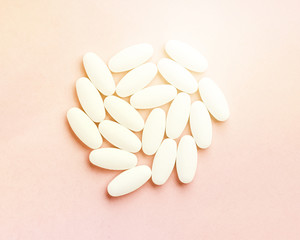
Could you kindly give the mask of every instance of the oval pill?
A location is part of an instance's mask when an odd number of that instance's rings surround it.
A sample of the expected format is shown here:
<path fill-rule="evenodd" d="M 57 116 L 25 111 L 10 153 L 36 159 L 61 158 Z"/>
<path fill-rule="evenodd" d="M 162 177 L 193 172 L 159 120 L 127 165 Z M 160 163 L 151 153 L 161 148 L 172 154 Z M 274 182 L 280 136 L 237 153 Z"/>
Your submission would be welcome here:
<path fill-rule="evenodd" d="M 148 87 L 141 90 L 132 95 L 130 99 L 130 104 L 134 107 L 138 109 L 146 109 L 158 107 L 167 103 L 174 99 L 176 96 L 177 92 L 176 88 L 170 85 L 166 84 L 161 84 L 163 85 L 157 85 Z"/>
<path fill-rule="evenodd" d="M 183 131 L 188 121 L 190 112 L 191 100 L 189 95 L 185 93 L 181 92 L 176 97 L 171 104 L 167 115 L 166 124 L 166 135 L 170 138 L 175 139 L 179 137 Z"/>
<path fill-rule="evenodd" d="M 228 104 L 226 99 L 223 93 L 216 83 L 211 80 L 210 78 L 204 77 L 199 82 L 199 92 L 202 99 L 210 113 L 214 116 L 215 119 L 219 121 L 226 121 L 229 117 L 230 113 Z"/>
<path fill-rule="evenodd" d="M 87 74 L 89 78 L 94 85 L 102 94 L 107 95 L 111 95 L 114 93 L 115 89 L 115 83 L 111 73 L 108 68 L 107 66 L 101 58 L 94 53 L 90 52 L 89 52 L 84 55 L 83 60 L 84 67 Z"/>
<path fill-rule="evenodd" d="M 144 126 L 144 120 L 134 107 L 133 107 L 127 102 L 115 96 L 107 96 L 104 101 L 104 105 L 109 114 L 118 122 L 125 127 L 137 132 L 142 130 Z"/>
<path fill-rule="evenodd" d="M 135 154 L 120 149 L 114 148 L 102 148 L 95 150 L 91 151 L 90 156 L 89 154 L 89 159 L 91 163 L 99 167 L 111 170 L 125 170 L 133 167 L 136 166 L 137 162 L 137 158 Z"/>
<path fill-rule="evenodd" d="M 94 86 L 88 78 L 82 77 L 76 81 L 76 89 L 78 98 L 81 105 L 84 110 L 89 117 L 95 122 L 99 122 L 105 119 L 105 111 L 103 103 L 103 101 L 100 94 L 96 88 Z"/>
<path fill-rule="evenodd" d="M 99 125 L 99 130 L 103 137 L 110 142 L 110 143 L 119 148 L 133 153 L 138 152 L 141 148 L 141 142 L 137 136 L 135 134 L 125 127 L 113 121 L 107 120 L 103 120 Z"/>
<path fill-rule="evenodd" d="M 186 68 L 192 71 L 197 72 L 202 72 L 206 71 L 208 67 L 208 63 L 206 58 L 197 50 L 188 44 L 185 43 L 177 40 L 170 40 L 165 44 L 165 49 L 168 55 L 177 62 Z"/>
<path fill-rule="evenodd" d="M 162 141 L 164 136 L 165 130 L 165 125 L 166 115 L 164 110 L 160 108 L 157 108 L 152 110 L 147 119 L 145 123 L 144 129 L 142 135 L 142 148 L 143 152 L 147 155 L 152 155 L 156 152 Z"/>
<path fill-rule="evenodd" d="M 116 93 L 121 97 L 126 97 L 131 95 L 140 90 L 150 83 L 153 80 L 157 73 L 157 68 L 155 64 L 153 63 L 146 63 L 134 69 L 129 72 L 121 79 L 116 88 Z"/>
<path fill-rule="evenodd" d="M 160 146 L 157 151 L 153 161 L 152 170 L 152 179 L 153 183 L 157 185 L 161 185 L 165 183 L 169 177 L 170 176 L 175 164 L 177 152 L 177 147 L 176 142 L 172 139 L 165 139 Z"/>
<path fill-rule="evenodd" d="M 111 71 L 114 72 L 122 72 L 127 71 L 139 66 L 140 65 L 147 61 L 153 54 L 153 48 L 150 44 L 144 43 L 140 44 L 139 44 L 128 47 L 122 50 L 113 56 L 109 61 L 108 65 Z"/>
<path fill-rule="evenodd" d="M 196 172 L 197 166 L 197 148 L 194 140 L 192 136 L 188 135 L 184 135 L 181 139 L 178 145 L 178 148 L 176 162 L 176 168 L 179 180 L 183 183 L 190 183 L 194 178 Z"/>
<path fill-rule="evenodd" d="M 184 92 L 191 94 L 196 92 L 198 88 L 198 85 L 196 80 L 192 74 L 187 70 L 179 64 L 172 60 L 167 58 L 162 58 L 158 63 L 158 69 L 161 74 L 164 78 L 165 80 L 178 89 Z"/>
<path fill-rule="evenodd" d="M 195 101 L 197 102 L 192 103 L 191 107 L 190 118 L 190 125 L 192 136 L 194 137 L 195 141 L 199 148 L 203 148 L 203 149 L 207 148 L 211 145 L 212 137 L 212 125 L 210 116 L 203 102 L 199 101 Z"/>
<path fill-rule="evenodd" d="M 73 131 L 82 142 L 89 147 L 93 149 L 99 148 L 102 144 L 102 138 L 99 131 L 98 131 L 97 127 L 93 121 L 81 110 L 78 108 L 74 107 L 70 109 L 69 109 L 67 113 L 67 118 L 70 125 Z"/>
<path fill-rule="evenodd" d="M 114 178 L 108 185 L 107 190 L 110 195 L 114 197 L 116 197 L 124 195 L 134 191 L 141 187 L 143 185 L 150 179 L 151 175 L 151 170 L 148 166 L 144 165 L 140 165 L 132 168 L 123 172 Z"/>

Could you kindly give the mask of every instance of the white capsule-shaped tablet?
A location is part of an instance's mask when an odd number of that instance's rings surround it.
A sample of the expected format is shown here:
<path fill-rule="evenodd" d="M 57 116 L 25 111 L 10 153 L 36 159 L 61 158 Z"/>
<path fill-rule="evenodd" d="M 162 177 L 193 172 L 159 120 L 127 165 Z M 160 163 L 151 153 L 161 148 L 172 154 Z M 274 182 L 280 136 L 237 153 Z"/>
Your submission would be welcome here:
<path fill-rule="evenodd" d="M 176 168 L 179 180 L 183 183 L 190 183 L 194 178 L 196 172 L 197 166 L 197 148 L 194 140 L 192 136 L 188 135 L 184 135 L 181 139 L 178 145 L 177 155 L 176 162 Z"/>
<path fill-rule="evenodd" d="M 100 94 L 96 88 L 94 86 L 88 78 L 82 77 L 76 81 L 76 89 L 78 98 L 82 107 L 88 116 L 95 122 L 99 122 L 105 119 L 105 111 L 102 98 L 101 98 Z"/>
<path fill-rule="evenodd" d="M 192 103 L 191 107 L 190 116 L 190 127 L 192 135 L 193 136 L 198 147 L 203 149 L 207 148 L 211 145 L 212 137 L 212 126 L 211 119 L 206 107 L 203 102 L 199 101 L 195 101 L 197 102 Z"/>
<path fill-rule="evenodd" d="M 79 108 L 74 107 L 70 109 L 69 109 L 67 113 L 67 117 L 69 124 L 73 131 L 82 142 L 89 147 L 93 149 L 99 148 L 102 144 L 102 138 L 99 131 L 98 131 L 97 127 L 93 121 L 81 110 Z"/>
<path fill-rule="evenodd" d="M 230 113 L 228 104 L 226 99 L 223 93 L 216 83 L 211 80 L 210 78 L 204 77 L 199 82 L 199 92 L 202 99 L 210 113 L 214 116 L 215 119 L 219 121 L 226 121 L 229 117 Z"/>
<path fill-rule="evenodd" d="M 125 127 L 137 132 L 142 130 L 144 126 L 144 120 L 134 107 L 133 107 L 127 102 L 126 101 L 115 96 L 107 96 L 104 101 L 104 105 L 106 109 L 111 116 L 113 118 L 118 122 Z"/>
<path fill-rule="evenodd" d="M 94 85 L 102 94 L 107 95 L 111 95 L 114 93 L 115 89 L 115 83 L 111 73 L 108 68 L 106 64 L 104 62 L 99 56 L 94 53 L 90 52 L 89 52 L 84 55 L 83 60 L 84 67 L 87 74 L 89 78 Z"/>
<path fill-rule="evenodd" d="M 183 92 L 178 94 L 171 104 L 167 115 L 166 124 L 166 135 L 170 138 L 175 139 L 179 137 L 183 131 L 188 121 L 189 116 L 190 112 L 191 100 L 189 95 Z"/>
<path fill-rule="evenodd" d="M 111 71 L 114 72 L 122 72 L 127 71 L 139 66 L 140 65 L 147 61 L 153 54 L 153 48 L 150 44 L 144 43 L 140 44 L 139 44 L 131 46 L 122 50 L 113 56 L 109 61 L 108 65 Z"/>
<path fill-rule="evenodd" d="M 144 165 L 140 165 L 132 168 L 123 172 L 113 179 L 109 184 L 107 188 L 108 193 L 112 196 L 115 197 L 121 196 L 127 194 L 136 190 L 146 183 L 150 178 L 151 176 L 151 170 L 148 166 Z"/>
<path fill-rule="evenodd" d="M 143 152 L 147 155 L 151 155 L 155 154 L 163 139 L 165 131 L 165 127 L 166 115 L 164 110 L 160 108 L 155 108 L 157 109 L 153 109 L 146 120 L 142 136 L 142 148 Z"/>
<path fill-rule="evenodd" d="M 155 64 L 153 63 L 146 63 L 134 69 L 129 72 L 121 79 L 116 88 L 116 93 L 121 97 L 126 97 L 131 95 L 140 90 L 146 86 L 153 80 L 157 73 L 157 68 Z"/>
<path fill-rule="evenodd" d="M 124 150 L 135 153 L 139 151 L 141 148 L 141 142 L 137 136 L 135 134 L 125 127 L 113 121 L 107 120 L 103 120 L 99 125 L 99 130 L 103 137 L 112 144 L 117 147 Z"/>
<path fill-rule="evenodd" d="M 162 58 L 158 63 L 158 69 L 161 74 L 164 78 L 165 80 L 178 89 L 184 92 L 191 94 L 196 92 L 198 88 L 198 85 L 196 80 L 191 73 L 179 64 L 172 60 L 167 58 Z"/>
<path fill-rule="evenodd" d="M 99 167 L 111 170 L 125 170 L 133 167 L 136 166 L 137 162 L 137 158 L 135 154 L 120 149 L 114 148 L 102 148 L 95 150 L 91 151 L 90 156 L 89 154 L 89 159 L 91 163 Z"/>
<path fill-rule="evenodd" d="M 160 146 L 157 151 L 153 161 L 152 170 L 152 179 L 153 183 L 157 185 L 161 185 L 165 183 L 169 177 L 170 176 L 175 164 L 177 152 L 177 146 L 176 142 L 172 139 L 165 139 Z"/>
<path fill-rule="evenodd" d="M 166 84 L 161 84 L 163 85 L 157 85 L 148 87 L 141 90 L 132 95 L 130 99 L 130 104 L 137 109 L 146 109 L 158 107 L 163 105 L 169 102 L 175 98 L 177 93 L 177 92 L 176 88 L 170 85 Z"/>
<path fill-rule="evenodd" d="M 197 72 L 205 72 L 208 67 L 208 63 L 206 58 L 197 50 L 188 44 L 185 43 L 177 40 L 169 40 L 166 44 L 165 49 L 168 55 L 177 62 L 186 68 L 192 71 Z"/>

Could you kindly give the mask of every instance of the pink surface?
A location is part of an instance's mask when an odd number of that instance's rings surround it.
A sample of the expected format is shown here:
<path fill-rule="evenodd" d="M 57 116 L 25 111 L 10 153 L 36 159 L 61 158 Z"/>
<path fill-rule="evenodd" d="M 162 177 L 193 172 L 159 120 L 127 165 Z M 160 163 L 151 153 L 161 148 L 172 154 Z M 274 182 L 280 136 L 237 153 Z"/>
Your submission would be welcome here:
<path fill-rule="evenodd" d="M 248 239 L 297 240 L 300 235 L 300 110 L 299 106 L 300 72 L 300 33 L 299 0 L 278 1 L 257 0 L 251 1 L 167 1 L 163 0 L 145 1 L 14 1 L 2 0 L 0 12 L 0 70 L 1 74 L 0 97 L 1 116 L 0 165 L 0 239 L 206 239 L 211 240 Z M 75 80 L 85 75 L 82 65 L 82 55 L 88 51 L 95 51 L 106 61 L 118 50 L 136 43 L 149 42 L 155 47 L 155 54 L 151 61 L 156 62 L 163 56 L 163 44 L 170 39 L 178 39 L 187 42 L 201 50 L 209 60 L 209 70 L 205 75 L 214 79 L 224 91 L 231 108 L 231 119 L 224 124 L 213 121 L 213 145 L 207 150 L 199 152 L 199 165 L 194 182 L 188 186 L 180 184 L 174 171 L 165 186 L 157 187 L 149 181 L 144 187 L 129 195 L 119 198 L 110 198 L 106 192 L 106 185 L 119 173 L 99 169 L 88 162 L 89 149 L 85 147 L 75 138 L 66 121 L 66 112 L 70 107 L 79 105 L 75 92 Z M 139 164 L 151 165 L 152 158 L 139 153 Z"/>

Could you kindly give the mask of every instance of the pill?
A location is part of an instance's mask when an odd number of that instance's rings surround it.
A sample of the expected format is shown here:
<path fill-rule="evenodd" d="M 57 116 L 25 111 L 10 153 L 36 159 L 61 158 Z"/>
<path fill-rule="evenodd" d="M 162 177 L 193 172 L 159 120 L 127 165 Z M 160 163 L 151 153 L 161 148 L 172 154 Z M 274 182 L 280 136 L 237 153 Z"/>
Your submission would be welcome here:
<path fill-rule="evenodd" d="M 216 83 L 211 80 L 210 78 L 204 77 L 199 82 L 199 92 L 202 99 L 210 113 L 211 113 L 216 120 L 221 121 L 226 121 L 229 117 L 230 113 L 228 104 L 226 99 L 223 93 Z"/>
<path fill-rule="evenodd" d="M 165 183 L 169 177 L 170 176 L 175 164 L 177 152 L 177 147 L 176 142 L 172 139 L 165 139 L 160 146 L 157 151 L 153 161 L 152 170 L 152 179 L 153 183 L 157 185 L 161 185 Z"/>
<path fill-rule="evenodd" d="M 166 124 L 166 135 L 170 138 L 175 139 L 179 137 L 187 124 L 189 118 L 191 102 L 190 96 L 187 94 L 182 92 L 178 94 L 171 104 L 167 115 Z"/>
<path fill-rule="evenodd" d="M 157 108 L 152 110 L 147 119 L 145 123 L 144 129 L 142 135 L 142 149 L 144 153 L 148 155 L 152 155 L 155 154 L 163 139 L 165 131 L 165 123 L 166 115 L 164 110 L 160 108 Z"/>
<path fill-rule="evenodd" d="M 121 97 L 126 97 L 131 95 L 140 90 L 146 86 L 153 80 L 157 73 L 157 68 L 155 64 L 153 63 L 146 63 L 136 68 L 135 68 L 129 72 L 121 79 L 116 88 L 116 93 Z"/>
<path fill-rule="evenodd" d="M 83 60 L 84 67 L 87 74 L 89 78 L 94 85 L 102 94 L 106 95 L 110 95 L 114 93 L 115 89 L 115 83 L 113 79 L 112 75 L 107 66 L 100 57 L 95 54 L 96 53 L 89 52 L 84 55 Z"/>
<path fill-rule="evenodd" d="M 101 148 L 91 151 L 91 152 L 89 156 L 89 159 L 91 163 L 99 167 L 111 170 L 125 170 L 133 167 L 136 166 L 137 162 L 137 158 L 135 154 L 120 149 L 114 148 Z"/>
<path fill-rule="evenodd" d="M 174 61 L 170 59 L 166 58 L 162 58 L 158 63 L 158 69 L 162 76 L 163 76 L 165 80 L 178 89 L 184 92 L 191 94 L 196 92 L 198 88 L 198 85 L 196 80 L 190 72 L 180 65 Z"/>
<path fill-rule="evenodd" d="M 112 196 L 115 197 L 121 196 L 127 194 L 136 190 L 146 183 L 150 178 L 151 176 L 151 170 L 148 166 L 144 165 L 140 165 L 132 168 L 123 172 L 114 178 L 109 184 L 107 188 L 108 193 Z"/>
<path fill-rule="evenodd" d="M 114 72 L 122 72 L 127 71 L 139 66 L 140 65 L 147 61 L 153 54 L 153 48 L 150 44 L 144 43 L 140 44 L 139 44 L 128 47 L 122 50 L 113 56 L 109 61 L 108 65 L 111 71 Z"/>
<path fill-rule="evenodd" d="M 137 132 L 142 130 L 144 126 L 144 120 L 134 107 L 133 107 L 127 102 L 126 101 L 115 96 L 107 96 L 104 101 L 104 105 L 106 109 L 111 116 L 113 118 L 118 122 L 125 127 Z"/>
<path fill-rule="evenodd" d="M 211 119 L 206 107 L 203 102 L 199 101 L 195 101 L 191 106 L 190 117 L 190 128 L 193 136 L 198 147 L 203 149 L 207 148 L 211 145 L 212 137 L 212 126 Z"/>
<path fill-rule="evenodd" d="M 103 120 L 99 125 L 99 130 L 103 137 L 108 141 L 115 146 L 119 148 L 133 153 L 138 152 L 141 148 L 141 142 L 137 136 L 127 128 L 113 121 L 107 120 Z"/>
<path fill-rule="evenodd" d="M 94 86 L 88 78 L 82 77 L 83 78 L 79 78 L 76 82 L 76 89 L 78 98 L 82 107 L 88 116 L 95 122 L 99 122 L 105 119 L 105 111 L 102 98 L 101 98 L 100 94 L 96 88 Z"/>
<path fill-rule="evenodd" d="M 196 172 L 197 166 L 197 148 L 194 140 L 192 136 L 188 135 L 184 135 L 181 139 L 178 145 L 177 155 L 176 162 L 176 168 L 179 180 L 183 183 L 190 183 L 194 178 Z"/>
<path fill-rule="evenodd" d="M 197 72 L 204 72 L 208 67 L 208 63 L 205 57 L 197 50 L 188 44 L 185 43 L 177 40 L 170 40 L 165 44 L 165 49 L 168 55 L 177 62 L 186 68 L 192 71 Z"/>
<path fill-rule="evenodd" d="M 141 90 L 132 95 L 130 99 L 130 102 L 132 106 L 138 109 L 146 109 L 158 107 L 167 103 L 174 99 L 176 96 L 177 92 L 176 88 L 170 85 L 166 84 L 161 84 L 163 85 L 157 85 L 148 87 Z"/>
<path fill-rule="evenodd" d="M 94 122 L 81 110 L 79 108 L 73 107 L 73 108 L 69 109 L 67 113 L 67 118 L 70 126 L 73 131 L 82 142 L 89 147 L 93 149 L 99 148 L 102 144 L 102 138 Z"/>

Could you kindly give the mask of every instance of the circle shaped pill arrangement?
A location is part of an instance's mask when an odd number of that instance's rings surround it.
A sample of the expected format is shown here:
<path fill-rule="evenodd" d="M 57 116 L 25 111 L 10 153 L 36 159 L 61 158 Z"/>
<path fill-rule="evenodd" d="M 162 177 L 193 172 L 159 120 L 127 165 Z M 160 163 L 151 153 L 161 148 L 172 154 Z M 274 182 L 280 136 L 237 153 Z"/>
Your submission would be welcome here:
<path fill-rule="evenodd" d="M 228 104 L 221 90 L 210 78 L 202 77 L 198 83 L 190 71 L 197 72 L 204 72 L 208 66 L 206 58 L 197 50 L 185 43 L 175 40 L 169 40 L 165 46 L 165 50 L 170 58 L 163 58 L 158 61 L 157 65 L 148 61 L 153 54 L 153 47 L 145 43 L 132 46 L 124 49 L 110 59 L 107 66 L 103 60 L 93 52 L 86 53 L 83 58 L 83 62 L 88 78 L 83 77 L 77 80 L 76 85 L 77 95 L 83 111 L 73 106 L 67 113 L 67 118 L 71 128 L 80 140 L 92 150 L 89 156 L 90 162 L 96 166 L 111 170 L 125 170 L 111 181 L 107 188 L 108 193 L 115 197 L 127 194 L 139 188 L 151 178 L 154 184 L 161 185 L 167 181 L 176 164 L 176 168 L 179 180 L 183 183 L 190 183 L 194 178 L 197 166 L 197 148 L 204 149 L 211 145 L 212 137 L 212 124 L 210 114 L 218 121 L 226 121 L 229 116 L 229 109 Z M 145 165 L 137 166 L 138 160 L 135 154 L 141 150 L 147 155 L 154 155 L 152 169 Z M 168 83 L 146 87 L 154 79 L 158 71 Z M 189 121 L 192 136 L 186 135 L 181 138 L 178 145 L 175 140 L 180 137 L 188 122 Z M 128 71 L 116 86 L 112 74 Z M 137 109 L 152 109 L 145 122 Z M 191 102 L 190 95 L 198 91 L 203 101 Z M 110 148 L 100 148 L 103 141 L 102 137 L 116 147 Z M 160 107 L 172 101 L 167 113 Z M 116 121 L 105 120 L 106 112 Z M 141 141 L 134 132 L 143 132 Z M 130 96 L 130 104 L 121 98 Z M 111 95 L 116 92 L 117 96 Z M 101 94 L 105 97 L 104 102 Z M 167 138 L 163 139 L 166 133 Z"/>

